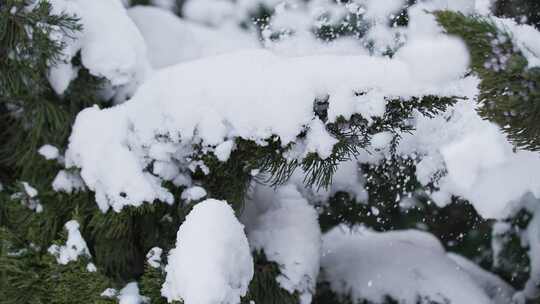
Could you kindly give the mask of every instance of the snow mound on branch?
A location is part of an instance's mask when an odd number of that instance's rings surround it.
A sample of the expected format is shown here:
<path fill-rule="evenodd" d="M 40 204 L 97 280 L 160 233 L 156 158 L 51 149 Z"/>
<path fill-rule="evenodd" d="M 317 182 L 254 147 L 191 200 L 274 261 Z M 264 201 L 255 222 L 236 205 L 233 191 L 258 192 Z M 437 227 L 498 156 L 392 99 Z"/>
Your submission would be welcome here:
<path fill-rule="evenodd" d="M 443 115 L 430 119 L 418 116 L 415 135 L 405 135 L 400 144 L 400 153 L 407 154 L 416 153 L 424 157 L 417 165 L 417 178 L 424 184 L 429 183 L 439 171 L 444 170 L 448 173 L 437 181 L 439 191 L 434 193 L 435 204 L 443 206 L 450 202 L 451 195 L 459 196 L 470 201 L 481 216 L 485 218 L 503 219 L 510 214 L 515 202 L 519 201 L 525 194 L 530 193 L 536 197 L 540 197 L 540 162 L 537 153 L 519 150 L 515 151 L 512 145 L 501 131 L 498 126 L 485 120 L 478 116 L 474 102 L 464 101 L 456 104 L 453 108 Z"/>
<path fill-rule="evenodd" d="M 231 28 L 215 29 L 206 27 L 178 17 L 169 11 L 155 7 L 145 6 L 137 6 L 128 10 L 129 15 L 138 27 L 148 46 L 148 57 L 154 68 L 161 68 L 176 64 L 180 62 L 211 56 L 246 48 L 254 48 L 258 47 L 257 38 L 235 29 Z"/>
<path fill-rule="evenodd" d="M 378 107 L 365 108 L 360 99 L 355 99 L 354 92 L 368 92 L 360 98 L 374 97 L 374 102 L 385 103 L 383 96 L 404 98 L 429 94 L 442 95 L 458 95 L 470 84 L 468 79 L 460 80 L 450 77 L 439 78 L 440 83 L 425 83 L 417 80 L 409 61 L 365 56 L 330 56 L 283 57 L 264 50 L 238 52 L 192 61 L 161 70 L 141 86 L 134 97 L 126 103 L 109 109 L 89 108 L 80 112 L 75 122 L 66 156 L 66 166 L 81 168 L 81 176 L 89 188 L 96 192 L 96 200 L 102 210 L 106 210 L 111 206 L 118 211 L 125 205 L 137 205 L 157 199 L 172 203 L 172 194 L 160 185 L 162 179 L 150 173 L 147 168 L 156 158 L 148 152 L 158 145 L 162 146 L 164 141 L 172 146 L 168 157 L 181 150 L 180 144 L 200 143 L 206 146 L 214 146 L 238 137 L 259 142 L 274 135 L 279 136 L 283 145 L 291 143 L 315 117 L 313 104 L 316 97 L 330 95 L 328 112 L 332 114 L 331 120 L 340 115 L 347 117 L 359 112 L 366 117 L 382 115 Z M 310 139 L 310 144 L 322 158 L 330 148 L 329 135 Z"/>
<path fill-rule="evenodd" d="M 232 209 L 226 202 L 210 199 L 197 204 L 189 214 L 178 230 L 176 247 L 170 251 L 166 268 L 166 280 L 162 288 L 162 294 L 170 302 L 174 300 L 182 301 L 186 304 L 236 304 L 240 302 L 240 297 L 246 294 L 249 283 L 254 273 L 253 264 L 248 242 L 244 233 L 243 226 L 238 222 Z"/>
<path fill-rule="evenodd" d="M 311 298 L 314 291 L 319 269 L 319 261 L 321 245 L 321 234 L 317 218 L 317 212 L 301 195 L 293 185 L 287 185 L 280 187 L 276 190 L 260 185 L 255 189 L 250 204 L 252 214 L 247 216 L 247 222 L 248 238 L 253 249 L 262 250 L 269 261 L 275 262 L 280 266 L 281 275 L 276 278 L 281 287 L 292 293 L 299 291 L 303 303 L 311 303 Z"/>
<path fill-rule="evenodd" d="M 72 220 L 67 222 L 64 226 L 68 233 L 66 244 L 61 246 L 53 245 L 49 247 L 48 252 L 56 257 L 58 263 L 64 265 L 65 265 L 72 261 L 76 261 L 79 256 L 91 257 L 88 247 L 79 230 L 80 225 L 76 220 Z"/>
<path fill-rule="evenodd" d="M 353 301 L 366 300 L 377 303 L 384 301 L 386 295 L 403 304 L 417 304 L 419 299 L 429 302 L 429 300 L 442 303 L 464 303 L 489 304 L 493 302 L 468 274 L 460 269 L 446 254 L 442 246 L 437 239 L 427 233 L 411 230 L 378 233 L 359 228 L 352 230 L 342 225 L 330 231 L 323 236 L 323 251 L 321 262 L 324 278 L 329 283 L 333 291 L 342 296 L 350 295 Z"/>
<path fill-rule="evenodd" d="M 65 13 L 78 17 L 83 28 L 81 32 L 73 33 L 56 33 L 56 39 L 67 44 L 63 51 L 62 62 L 50 68 L 49 77 L 50 82 L 57 94 L 62 94 L 67 88 L 72 80 L 76 78 L 77 70 L 71 64 L 72 59 L 80 50 L 81 54 L 82 65 L 87 68 L 92 75 L 106 78 L 113 88 L 122 87 L 120 94 L 130 94 L 142 82 L 151 69 L 146 57 L 146 46 L 144 40 L 135 25 L 131 20 L 120 0 L 50 0 L 55 14 Z"/>

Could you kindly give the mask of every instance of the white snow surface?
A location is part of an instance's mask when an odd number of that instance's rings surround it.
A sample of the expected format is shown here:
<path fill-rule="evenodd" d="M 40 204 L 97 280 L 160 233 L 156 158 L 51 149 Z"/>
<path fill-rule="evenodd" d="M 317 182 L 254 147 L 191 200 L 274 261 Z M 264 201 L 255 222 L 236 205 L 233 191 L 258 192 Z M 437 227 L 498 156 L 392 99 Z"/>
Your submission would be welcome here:
<path fill-rule="evenodd" d="M 491 300 L 475 280 L 448 258 L 442 246 L 437 239 L 430 234 L 414 230 L 394 231 L 381 233 L 369 231 L 364 228 L 358 227 L 351 229 L 341 225 L 324 234 L 323 239 L 323 253 L 321 259 L 324 280 L 328 281 L 333 291 L 342 296 L 350 295 L 353 301 L 365 299 L 377 303 L 384 301 L 384 296 L 389 296 L 403 304 L 416 304 L 418 299 L 429 300 L 445 303 L 457 304 L 461 303 L 492 304 Z"/>
<path fill-rule="evenodd" d="M 244 217 L 251 247 L 255 250 L 264 252 L 268 260 L 276 262 L 279 266 L 281 273 L 276 279 L 280 286 L 291 293 L 299 292 L 302 304 L 311 303 L 311 298 L 314 291 L 320 266 L 319 258 L 321 247 L 321 234 L 318 222 L 318 215 L 316 211 L 300 193 L 294 185 L 288 184 L 275 189 L 261 185 L 256 186 L 246 207 L 249 209 Z"/>
<path fill-rule="evenodd" d="M 64 226 L 68 233 L 68 236 L 65 245 L 53 245 L 48 248 L 48 252 L 56 257 L 57 262 L 60 264 L 65 265 L 72 261 L 76 261 L 79 256 L 84 256 L 89 257 L 91 256 L 86 243 L 81 234 L 79 230 L 80 225 L 76 220 L 72 220 L 67 222 Z"/>
<path fill-rule="evenodd" d="M 378 109 L 372 113 L 353 98 L 353 91 L 368 90 L 368 96 L 420 96 L 428 94 L 447 95 L 460 95 L 470 84 L 469 78 L 459 81 L 456 67 L 451 73 L 441 72 L 436 83 L 417 81 L 428 75 L 432 75 L 442 67 L 435 65 L 418 70 L 414 67 L 419 63 L 406 56 L 401 59 L 388 59 L 365 56 L 339 56 L 329 55 L 294 57 L 283 57 L 264 50 L 250 50 L 192 61 L 159 71 L 140 88 L 132 99 L 125 103 L 109 109 L 89 108 L 80 112 L 75 122 L 66 156 L 66 165 L 81 168 L 81 176 L 89 188 L 96 192 L 96 201 L 104 212 L 111 206 L 117 211 L 127 204 L 136 206 L 157 199 L 172 203 L 172 194 L 159 185 L 162 180 L 144 169 L 154 158 L 147 152 L 163 142 L 156 137 L 165 135 L 172 149 L 179 149 L 179 143 L 188 144 L 194 141 L 211 146 L 219 145 L 227 139 L 239 137 L 259 142 L 273 135 L 278 135 L 284 145 L 294 140 L 314 118 L 312 107 L 316 97 L 329 94 L 331 119 L 341 115 L 348 117 L 354 113 L 360 112 L 367 117 L 381 115 Z M 463 43 L 440 37 L 439 42 L 430 45 L 436 54 L 441 52 L 440 62 L 454 59 L 456 65 L 462 64 L 461 72 L 467 69 Z M 318 137 L 310 137 L 308 148 L 323 157 L 327 156 L 333 141 L 326 131 L 319 128 Z"/>
<path fill-rule="evenodd" d="M 181 300 L 186 304 L 239 304 L 241 296 L 245 295 L 254 272 L 253 262 L 243 225 L 239 223 L 231 207 L 224 201 L 209 199 L 197 204 L 188 215 L 178 231 L 176 247 L 169 252 L 168 263 L 165 269 L 167 275 L 161 291 L 163 296 L 167 298 L 169 302 L 175 300 Z"/>

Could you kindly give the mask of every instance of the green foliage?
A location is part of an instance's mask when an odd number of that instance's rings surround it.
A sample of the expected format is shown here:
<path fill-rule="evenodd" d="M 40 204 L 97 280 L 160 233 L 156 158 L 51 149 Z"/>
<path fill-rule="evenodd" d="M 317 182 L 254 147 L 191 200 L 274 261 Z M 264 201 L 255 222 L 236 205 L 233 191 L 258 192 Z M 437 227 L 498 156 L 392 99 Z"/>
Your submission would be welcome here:
<path fill-rule="evenodd" d="M 15 235 L 4 228 L 0 228 L 0 276 L 2 284 L 0 284 L 0 304 L 25 304 L 48 303 L 57 304 L 80 303 L 91 303 L 98 304 L 115 303 L 115 301 L 99 296 L 105 289 L 112 286 L 108 278 L 99 272 L 88 272 L 85 267 L 89 261 L 83 258 L 65 265 L 60 265 L 53 256 L 41 253 L 33 247 L 19 247 L 20 242 Z"/>
<path fill-rule="evenodd" d="M 490 20 L 479 17 L 468 17 L 458 13 L 444 11 L 436 13 L 436 18 L 449 34 L 462 38 L 469 48 L 471 55 L 471 70 L 481 77 L 480 94 L 477 99 L 481 106 L 478 111 L 481 116 L 498 124 L 516 146 L 534 151 L 540 150 L 540 96 L 540 68 L 527 68 L 527 61 L 523 54 L 512 45 L 510 34 L 498 28 Z"/>
<path fill-rule="evenodd" d="M 161 289 L 162 285 L 165 281 L 165 274 L 162 268 L 154 268 L 147 264 L 145 267 L 144 273 L 140 279 L 140 293 L 150 299 L 150 304 L 167 304 L 167 299 L 161 296 Z M 176 304 L 180 302 L 175 301 Z"/>

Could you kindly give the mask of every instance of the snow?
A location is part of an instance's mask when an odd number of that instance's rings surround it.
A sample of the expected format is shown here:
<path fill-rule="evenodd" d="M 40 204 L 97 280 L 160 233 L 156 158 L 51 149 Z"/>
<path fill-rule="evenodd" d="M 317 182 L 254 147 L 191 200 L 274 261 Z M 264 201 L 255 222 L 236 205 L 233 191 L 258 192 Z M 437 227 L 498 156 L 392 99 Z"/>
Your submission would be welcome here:
<path fill-rule="evenodd" d="M 218 160 L 222 162 L 226 162 L 229 158 L 231 153 L 234 148 L 234 141 L 230 140 L 226 141 L 225 141 L 217 146 L 214 151 L 214 153 L 218 159 Z"/>
<path fill-rule="evenodd" d="M 60 170 L 53 181 L 52 186 L 54 191 L 61 192 L 65 192 L 70 194 L 74 192 L 80 191 L 85 189 L 84 183 L 80 176 L 65 170 Z"/>
<path fill-rule="evenodd" d="M 439 170 L 448 172 L 436 183 L 440 191 L 433 193 L 434 198 L 443 198 L 435 201 L 438 205 L 446 205 L 452 195 L 459 196 L 471 202 L 480 215 L 485 218 L 502 219 L 508 216 L 517 202 L 526 194 L 530 193 L 540 198 L 540 186 L 537 182 L 540 178 L 540 158 L 533 152 L 514 149 L 498 126 L 480 118 L 476 111 L 476 104 L 470 101 L 463 101 L 458 103 L 443 115 L 431 119 L 420 117 L 416 120 L 416 130 L 414 135 L 405 134 L 399 148 L 399 153 L 422 155 L 423 160 L 417 164 L 417 177 L 426 185 Z M 462 91 L 462 95 L 473 99 L 478 91 L 473 85 L 470 89 Z"/>
<path fill-rule="evenodd" d="M 328 281 L 333 291 L 342 296 L 350 295 L 353 301 L 367 300 L 377 303 L 384 301 L 384 296 L 389 296 L 403 304 L 416 304 L 418 299 L 434 301 L 444 303 L 493 303 L 480 286 L 448 257 L 439 241 L 428 233 L 411 230 L 386 232 L 382 233 L 374 232 L 358 227 L 350 229 L 340 225 L 327 233 L 323 237 L 323 253 L 321 259 L 324 280 Z"/>
<path fill-rule="evenodd" d="M 306 144 L 305 153 L 316 153 L 321 159 L 325 159 L 331 156 L 334 145 L 339 141 L 330 135 L 326 129 L 325 125 L 320 119 L 316 118 L 317 119 L 313 119 L 309 125 L 309 129 L 306 136 Z"/>
<path fill-rule="evenodd" d="M 505 19 L 494 17 L 491 18 L 499 28 L 508 33 L 512 41 L 514 46 L 517 46 L 518 50 L 524 55 L 528 62 L 528 67 L 531 68 L 540 66 L 540 32 L 533 26 L 525 24 L 519 24 L 511 19 Z"/>
<path fill-rule="evenodd" d="M 34 198 L 38 195 L 38 191 L 27 182 L 21 182 L 21 183 L 26 194 L 29 198 Z"/>
<path fill-rule="evenodd" d="M 87 271 L 90 272 L 96 272 L 97 270 L 97 266 L 96 268 L 95 264 L 91 263 L 88 263 L 86 267 Z"/>
<path fill-rule="evenodd" d="M 205 189 L 199 186 L 192 186 L 194 187 L 190 187 L 183 191 L 181 195 L 181 199 L 186 201 L 188 202 L 195 201 L 199 200 L 203 198 L 207 195 L 207 193 Z"/>
<path fill-rule="evenodd" d="M 82 64 L 92 75 L 105 78 L 110 82 L 112 95 L 118 94 L 122 98 L 126 95 L 130 95 L 134 90 L 145 78 L 150 71 L 150 66 L 146 58 L 146 46 L 142 37 L 135 25 L 128 16 L 125 8 L 120 0 L 50 0 L 53 7 L 53 13 L 59 14 L 63 12 L 78 17 L 83 28 L 81 32 L 75 33 L 56 33 L 58 39 L 66 44 L 61 63 L 50 67 L 49 79 L 57 94 L 62 94 L 76 75 L 76 68 L 71 65 L 72 58 L 80 51 Z"/>
<path fill-rule="evenodd" d="M 246 208 L 251 208 L 244 219 L 246 226 L 251 247 L 255 250 L 264 252 L 268 260 L 278 263 L 281 273 L 276 279 L 280 286 L 291 293 L 298 292 L 301 298 L 301 303 L 311 303 L 311 298 L 314 291 L 319 269 L 319 259 L 321 243 L 321 236 L 316 210 L 301 195 L 294 185 L 288 184 L 275 189 L 260 185 L 256 187 Z"/>
<path fill-rule="evenodd" d="M 44 145 L 38 150 L 38 153 L 44 157 L 45 159 L 50 160 L 57 159 L 59 155 L 59 151 L 58 148 L 48 144 Z"/>
<path fill-rule="evenodd" d="M 437 36 L 439 37 L 428 39 L 415 39 L 411 40 L 395 54 L 395 57 L 409 63 L 412 73 L 419 81 L 440 83 L 445 81 L 445 79 L 453 79 L 457 78 L 463 74 L 463 69 L 469 65 L 469 51 L 463 42 L 456 38 L 445 36 Z"/>
<path fill-rule="evenodd" d="M 164 251 L 160 248 L 158 247 L 154 247 L 146 254 L 147 262 L 151 267 L 156 268 L 160 268 L 161 264 L 161 256 L 163 252 Z"/>
<path fill-rule="evenodd" d="M 296 57 L 279 56 L 264 50 L 249 50 L 191 61 L 159 71 L 140 88 L 132 99 L 121 105 L 108 109 L 88 108 L 80 112 L 75 122 L 66 156 L 66 166 L 81 168 L 81 177 L 89 188 L 96 192 L 96 200 L 101 209 L 105 211 L 110 207 L 117 211 L 126 205 L 138 206 L 144 202 L 151 202 L 156 199 L 170 203 L 173 201 L 172 194 L 160 185 L 162 180 L 144 169 L 152 160 L 147 150 L 162 143 L 155 135 L 167 135 L 167 140 L 181 150 L 181 144 L 188 145 L 193 141 L 200 141 L 203 145 L 214 146 L 238 137 L 259 142 L 274 135 L 279 136 L 283 145 L 292 142 L 314 118 L 313 102 L 317 96 L 330 95 L 329 113 L 335 118 L 340 115 L 347 117 L 356 112 L 353 106 L 343 106 L 351 100 L 331 98 L 360 90 L 374 91 L 377 96 L 413 96 L 429 94 L 454 95 L 462 92 L 471 82 L 467 80 L 456 80 L 458 68 L 437 78 L 438 83 L 419 82 L 408 60 L 377 58 L 362 55 L 356 56 L 343 56 L 327 55 Z M 334 141 L 326 135 L 318 138 L 310 137 L 308 147 L 323 156 L 327 155 Z M 458 53 L 444 52 L 442 60 L 462 55 L 460 46 L 450 47 L 451 42 L 442 39 L 444 46 Z M 361 108 L 366 117 L 380 115 L 379 108 L 373 113 Z M 466 64 L 466 60 L 456 60 L 455 65 Z M 422 74 L 430 74 L 428 66 Z M 431 66 L 434 71 L 438 70 L 441 66 Z M 467 66 L 463 65 L 460 71 L 465 72 Z"/>
<path fill-rule="evenodd" d="M 170 302 L 174 300 L 182 301 L 186 304 L 236 304 L 240 302 L 240 297 L 245 295 L 254 272 L 253 263 L 247 239 L 244 233 L 243 225 L 238 222 L 232 209 L 226 202 L 209 199 L 194 206 L 179 229 L 177 235 L 176 247 L 169 252 L 167 265 L 165 269 L 167 275 L 161 291 L 163 296 Z"/>
<path fill-rule="evenodd" d="M 140 295 L 138 286 L 136 282 L 131 282 L 127 284 L 126 285 L 126 286 L 119 291 L 118 298 L 119 304 L 140 304 L 147 303 L 149 299 Z"/>
<path fill-rule="evenodd" d="M 137 26 L 145 41 L 148 47 L 148 58 L 154 68 L 162 68 L 186 61 L 225 53 L 236 50 L 248 48 L 255 48 L 259 46 L 256 36 L 245 33 L 233 28 L 221 28 L 217 29 L 204 26 L 194 22 L 180 18 L 169 11 L 155 7 L 145 6 L 136 6 L 128 10 L 128 14 Z"/>
<path fill-rule="evenodd" d="M 48 248 L 48 252 L 54 256 L 59 264 L 65 265 L 72 261 L 76 261 L 80 256 L 90 257 L 90 253 L 88 249 L 87 245 L 81 234 L 79 230 L 80 226 L 76 220 L 69 220 L 64 226 L 68 233 L 66 244 L 61 246 L 57 245 L 53 245 Z"/>
<path fill-rule="evenodd" d="M 493 304 L 506 304 L 512 302 L 512 297 L 515 292 L 514 288 L 496 275 L 484 270 L 474 263 L 462 256 L 448 252 L 448 257 L 451 259 L 477 283 L 493 301 Z"/>

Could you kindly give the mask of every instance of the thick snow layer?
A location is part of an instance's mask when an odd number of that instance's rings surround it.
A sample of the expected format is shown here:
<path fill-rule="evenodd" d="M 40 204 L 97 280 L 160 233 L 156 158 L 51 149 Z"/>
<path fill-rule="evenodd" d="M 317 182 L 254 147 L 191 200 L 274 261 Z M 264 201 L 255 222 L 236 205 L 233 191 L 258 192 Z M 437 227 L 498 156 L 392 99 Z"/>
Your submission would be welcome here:
<path fill-rule="evenodd" d="M 155 7 L 145 6 L 137 6 L 128 10 L 129 15 L 138 27 L 148 46 L 148 56 L 151 63 L 154 68 L 161 68 L 169 66 L 185 61 L 225 53 L 236 50 L 248 48 L 255 48 L 259 46 L 256 36 L 253 36 L 234 28 L 230 28 L 214 29 L 186 20 L 180 18 L 169 11 Z"/>
<path fill-rule="evenodd" d="M 53 245 L 48 248 L 48 252 L 56 257 L 57 262 L 60 264 L 65 265 L 72 261 L 76 261 L 79 256 L 83 256 L 90 257 L 90 253 L 88 249 L 87 245 L 81 234 L 79 230 L 80 225 L 76 220 L 72 220 L 67 222 L 64 226 L 68 233 L 66 244 L 61 246 L 57 245 Z"/>
<path fill-rule="evenodd" d="M 321 242 L 321 234 L 317 218 L 317 212 L 301 195 L 294 185 L 286 185 L 275 189 L 259 185 L 255 189 L 247 208 L 252 208 L 247 213 L 245 217 L 250 245 L 255 250 L 263 250 L 268 260 L 278 263 L 281 273 L 277 278 L 279 285 L 293 294 L 296 290 L 301 295 L 302 303 L 310 303 L 315 286 L 319 270 L 319 261 Z"/>
<path fill-rule="evenodd" d="M 493 303 L 476 281 L 458 266 L 448 257 L 439 241 L 430 234 L 418 231 L 411 230 L 380 233 L 368 231 L 361 228 L 351 229 L 341 226 L 333 229 L 323 236 L 323 252 L 321 260 L 321 264 L 323 271 L 323 279 L 329 282 L 333 291 L 342 296 L 351 296 L 353 301 L 366 299 L 376 303 L 384 301 L 384 296 L 389 296 L 404 304 L 417 304 L 418 299 L 427 300 L 443 303 L 463 303 L 488 304 Z"/>
<path fill-rule="evenodd" d="M 62 94 L 76 76 L 76 70 L 71 64 L 72 58 L 80 51 L 83 66 L 89 70 L 92 75 L 106 78 L 114 88 L 122 86 L 123 93 L 129 94 L 143 81 L 150 69 L 146 56 L 146 46 L 142 37 L 135 25 L 128 16 L 126 10 L 120 0 L 50 0 L 53 6 L 53 13 L 65 13 L 79 17 L 83 30 L 78 33 L 67 33 L 63 35 L 57 32 L 56 38 L 66 43 L 63 56 L 63 62 L 51 67 L 49 77 L 50 82 L 57 93 Z"/>
<path fill-rule="evenodd" d="M 219 145 L 227 139 L 238 137 L 260 141 L 276 134 L 284 145 L 294 140 L 314 118 L 313 103 L 316 97 L 329 95 L 331 119 L 341 115 L 348 117 L 352 114 L 360 112 L 367 117 L 381 115 L 379 107 L 364 107 L 354 96 L 354 91 L 367 91 L 367 96 L 379 96 L 374 102 L 384 102 L 383 96 L 421 96 L 426 94 L 459 95 L 470 85 L 469 79 L 457 80 L 457 69 L 452 69 L 452 73 L 442 71 L 437 83 L 417 81 L 427 74 L 432 76 L 442 67 L 435 64 L 417 73 L 417 61 L 405 56 L 401 59 L 388 59 L 365 56 L 311 56 L 290 58 L 278 56 L 264 49 L 238 52 L 192 61 L 159 71 L 139 89 L 134 97 L 124 104 L 108 109 L 89 108 L 80 112 L 75 123 L 66 155 L 66 165 L 81 168 L 81 175 L 87 186 L 96 193 L 96 200 L 102 210 L 106 210 L 111 206 L 117 211 L 127 204 L 138 206 L 144 201 L 151 202 L 156 199 L 172 203 L 172 194 L 160 186 L 161 180 L 146 170 L 153 157 L 148 153 L 157 145 L 162 146 L 164 136 L 173 149 L 179 149 L 178 142 L 188 145 L 194 140 L 205 145 Z M 448 48 L 456 52 L 441 52 L 440 61 L 453 60 L 465 73 L 467 60 L 461 58 L 464 54 L 460 41 L 440 39 L 441 44 L 433 43 L 433 49 Z M 319 137 L 311 137 L 308 147 L 324 158 L 327 154 L 333 142 L 324 130 L 319 129 Z"/>
<path fill-rule="evenodd" d="M 240 297 L 246 294 L 249 283 L 254 273 L 253 262 L 248 242 L 244 232 L 243 225 L 238 222 L 232 209 L 226 202 L 210 199 L 197 204 L 189 214 L 178 230 L 176 247 L 169 252 L 168 263 L 165 269 L 167 274 L 162 289 L 162 295 L 170 301 L 181 300 L 186 304 L 240 304 Z"/>

